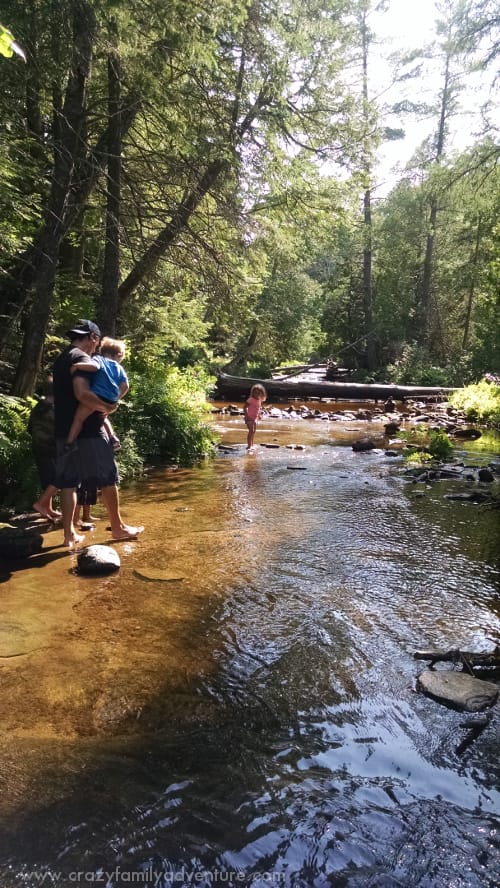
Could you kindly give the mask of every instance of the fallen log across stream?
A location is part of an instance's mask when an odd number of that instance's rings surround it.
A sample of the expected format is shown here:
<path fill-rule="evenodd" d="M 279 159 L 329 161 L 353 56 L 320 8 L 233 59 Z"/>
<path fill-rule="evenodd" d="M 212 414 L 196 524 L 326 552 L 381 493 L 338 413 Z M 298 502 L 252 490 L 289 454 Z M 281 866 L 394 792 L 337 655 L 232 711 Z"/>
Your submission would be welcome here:
<path fill-rule="evenodd" d="M 397 401 L 403 401 L 407 399 L 425 399 L 446 400 L 449 394 L 457 389 L 451 388 L 381 384 L 371 384 L 347 382 L 336 382 L 299 378 L 286 380 L 238 377 L 220 373 L 217 379 L 216 388 L 217 396 L 238 399 L 247 398 L 252 385 L 261 384 L 266 388 L 268 399 L 294 399 L 321 398 L 335 400 L 367 400 L 384 401 L 390 398 Z"/>

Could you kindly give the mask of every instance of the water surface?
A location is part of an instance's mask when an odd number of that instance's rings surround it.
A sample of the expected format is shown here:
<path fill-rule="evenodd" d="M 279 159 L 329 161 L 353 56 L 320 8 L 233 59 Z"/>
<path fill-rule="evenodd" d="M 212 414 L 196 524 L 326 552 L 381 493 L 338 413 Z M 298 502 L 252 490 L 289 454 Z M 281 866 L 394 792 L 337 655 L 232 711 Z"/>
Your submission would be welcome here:
<path fill-rule="evenodd" d="M 418 648 L 490 649 L 500 639 L 498 512 L 489 507 L 446 501 L 447 481 L 428 488 L 402 480 L 397 461 L 379 451 L 357 455 L 346 444 L 368 430 L 364 423 L 268 420 L 258 428 L 256 455 L 244 454 L 245 429 L 240 418 L 218 417 L 214 422 L 231 450 L 193 470 L 158 471 L 123 493 L 124 515 L 148 529 L 137 542 L 122 544 L 120 574 L 97 580 L 75 576 L 74 559 L 61 549 L 61 530 L 45 536 L 44 553 L 27 569 L 13 570 L 0 585 L 1 782 L 2 791 L 0 884 L 4 887 L 77 884 L 353 886 L 494 886 L 500 877 L 500 776 L 497 708 L 483 733 L 461 753 L 464 716 L 415 693 L 415 678 L 425 665 L 412 659 Z M 88 542 L 107 542 L 105 519 Z M 286 449 L 292 443 L 305 444 L 305 450 Z"/>

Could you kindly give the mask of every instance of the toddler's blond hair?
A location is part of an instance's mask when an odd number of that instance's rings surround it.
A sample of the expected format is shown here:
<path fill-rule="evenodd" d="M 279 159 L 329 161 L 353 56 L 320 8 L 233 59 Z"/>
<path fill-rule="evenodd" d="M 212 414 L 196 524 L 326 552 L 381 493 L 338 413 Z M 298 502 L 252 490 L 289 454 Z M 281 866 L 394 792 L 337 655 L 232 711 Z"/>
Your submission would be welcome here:
<path fill-rule="evenodd" d="M 111 337 L 105 337 L 101 340 L 100 349 L 100 354 L 105 357 L 108 357 L 114 360 L 123 359 L 126 349 L 126 345 L 124 341 L 110 338 Z"/>

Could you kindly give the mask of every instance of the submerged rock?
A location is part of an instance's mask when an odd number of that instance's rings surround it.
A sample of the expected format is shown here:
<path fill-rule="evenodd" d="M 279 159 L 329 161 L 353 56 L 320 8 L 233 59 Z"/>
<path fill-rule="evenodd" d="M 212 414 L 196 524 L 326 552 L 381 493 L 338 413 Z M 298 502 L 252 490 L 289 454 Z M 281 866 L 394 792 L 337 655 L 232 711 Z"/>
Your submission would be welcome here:
<path fill-rule="evenodd" d="M 478 503 L 491 503 L 495 502 L 494 498 L 488 493 L 478 490 L 474 490 L 469 492 L 461 492 L 446 494 L 444 498 L 446 499 L 465 502 Z"/>
<path fill-rule="evenodd" d="M 474 428 L 455 428 L 452 432 L 453 437 L 458 437 L 463 439 L 478 440 L 481 436 L 481 430 Z"/>
<path fill-rule="evenodd" d="M 112 573 L 120 568 L 120 558 L 116 550 L 109 546 L 101 545 L 92 545 L 80 552 L 77 559 L 78 572 L 83 575 L 94 576 Z"/>
<path fill-rule="evenodd" d="M 363 438 L 356 441 L 352 444 L 352 450 L 355 452 L 363 452 L 372 450 L 376 448 L 374 441 L 368 438 Z"/>
<path fill-rule="evenodd" d="M 465 673 L 450 671 L 438 671 L 426 670 L 417 678 L 417 685 L 423 692 L 442 702 L 463 710 L 473 712 L 480 711 L 494 704 L 498 697 L 499 690 L 495 684 L 476 678 Z"/>
<path fill-rule="evenodd" d="M 150 582 L 167 582 L 180 581 L 184 579 L 184 575 L 179 573 L 178 571 L 145 567 L 141 567 L 140 569 L 134 569 L 133 574 L 138 578 Z"/>
<path fill-rule="evenodd" d="M 480 468 L 478 472 L 478 480 L 483 483 L 492 483 L 495 479 L 493 474 L 489 468 Z"/>

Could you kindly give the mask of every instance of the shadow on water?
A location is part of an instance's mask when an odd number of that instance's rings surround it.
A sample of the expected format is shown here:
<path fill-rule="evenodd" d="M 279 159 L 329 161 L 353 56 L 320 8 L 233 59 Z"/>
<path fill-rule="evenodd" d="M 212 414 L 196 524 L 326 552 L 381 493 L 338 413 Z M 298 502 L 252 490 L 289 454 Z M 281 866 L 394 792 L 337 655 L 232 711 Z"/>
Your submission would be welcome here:
<path fill-rule="evenodd" d="M 465 735 L 464 716 L 415 693 L 415 676 L 424 667 L 413 660 L 413 650 L 425 647 L 485 649 L 500 639 L 498 596 L 498 524 L 484 508 L 447 501 L 436 486 L 416 493 L 382 451 L 362 455 L 337 445 L 330 424 L 265 423 L 259 439 L 282 445 L 247 457 L 239 448 L 196 470 L 154 474 L 123 497 L 125 513 L 148 526 L 144 539 L 121 547 L 121 573 L 92 583 L 69 573 L 63 561 L 15 574 L 2 587 L 4 606 L 0 630 L 0 676 L 3 692 L 0 778 L 3 790 L 1 887 L 82 884 L 360 886 L 494 886 L 500 874 L 500 767 L 497 754 L 498 713 L 461 757 L 456 750 Z M 240 421 L 218 420 L 225 442 L 238 448 L 245 438 Z M 286 450 L 284 444 L 306 443 L 305 451 Z"/>

